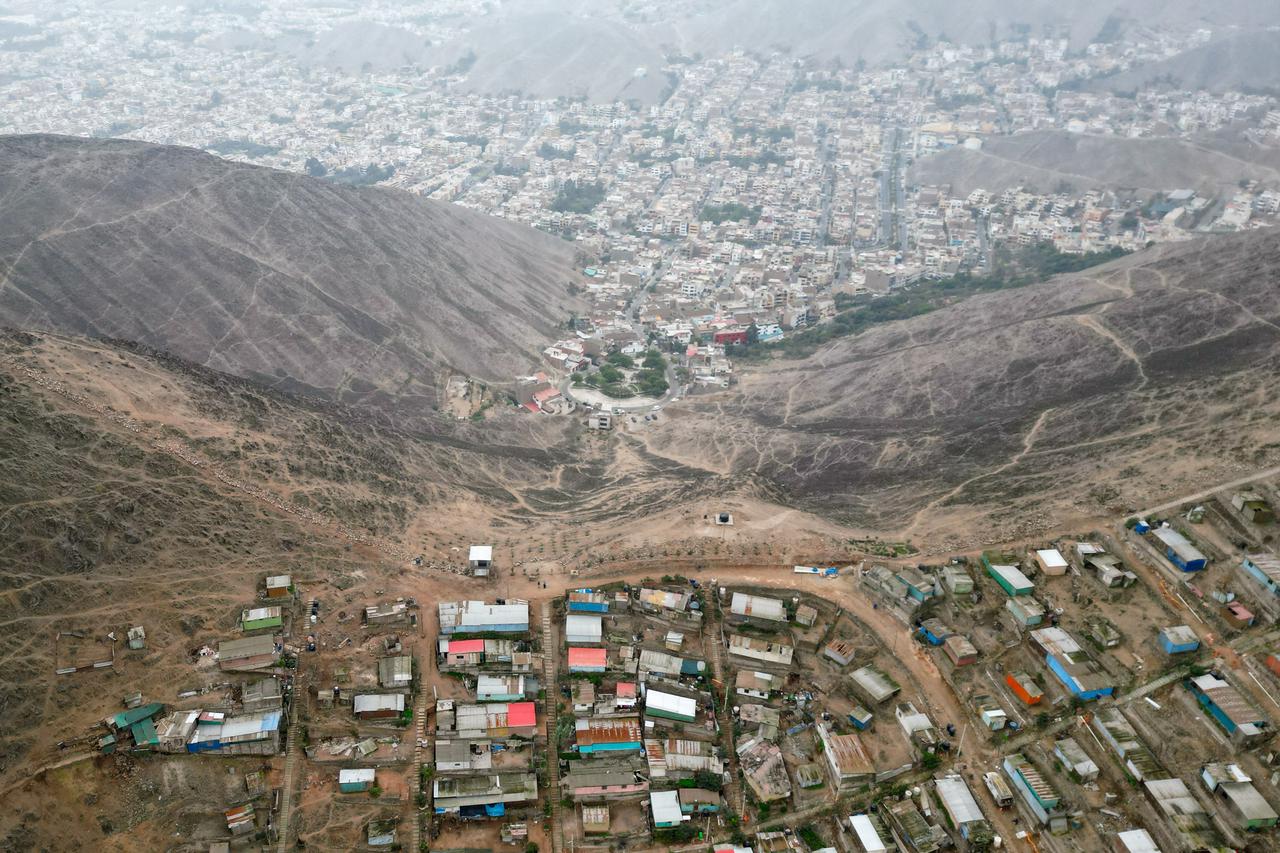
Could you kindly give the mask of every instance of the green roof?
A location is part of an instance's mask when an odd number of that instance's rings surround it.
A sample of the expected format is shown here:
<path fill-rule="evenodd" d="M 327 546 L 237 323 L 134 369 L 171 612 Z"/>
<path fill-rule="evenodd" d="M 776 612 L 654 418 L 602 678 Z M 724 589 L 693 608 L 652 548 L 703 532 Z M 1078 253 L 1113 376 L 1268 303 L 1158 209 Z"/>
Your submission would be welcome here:
<path fill-rule="evenodd" d="M 114 715 L 113 720 L 113 726 L 118 729 L 129 728 L 139 721 L 148 720 L 162 712 L 164 708 L 163 704 L 154 702 Z"/>
<path fill-rule="evenodd" d="M 130 730 L 137 747 L 152 746 L 159 746 L 159 741 L 158 736 L 154 725 L 150 719 L 145 719 L 134 724 Z"/>

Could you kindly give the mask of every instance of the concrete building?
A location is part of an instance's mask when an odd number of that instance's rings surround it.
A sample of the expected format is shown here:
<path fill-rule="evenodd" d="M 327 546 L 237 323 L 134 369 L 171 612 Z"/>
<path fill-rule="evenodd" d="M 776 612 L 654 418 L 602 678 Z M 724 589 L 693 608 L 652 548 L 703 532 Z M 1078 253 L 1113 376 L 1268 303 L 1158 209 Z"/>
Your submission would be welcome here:
<path fill-rule="evenodd" d="M 472 545 L 469 549 L 468 564 L 472 575 L 478 577 L 488 577 L 493 567 L 493 547 L 488 545 Z"/>
<path fill-rule="evenodd" d="M 784 799 L 790 797 L 792 789 L 782 753 L 779 747 L 775 744 L 755 736 L 740 743 L 737 748 L 740 768 L 744 779 L 757 802 L 766 803 Z"/>
<path fill-rule="evenodd" d="M 839 790 L 849 790 L 873 779 L 875 774 L 875 765 L 856 732 L 842 735 L 832 733 L 825 724 L 819 723 L 816 730 L 823 745 L 823 755 L 826 761 L 826 769 L 830 776 L 834 787 Z"/>

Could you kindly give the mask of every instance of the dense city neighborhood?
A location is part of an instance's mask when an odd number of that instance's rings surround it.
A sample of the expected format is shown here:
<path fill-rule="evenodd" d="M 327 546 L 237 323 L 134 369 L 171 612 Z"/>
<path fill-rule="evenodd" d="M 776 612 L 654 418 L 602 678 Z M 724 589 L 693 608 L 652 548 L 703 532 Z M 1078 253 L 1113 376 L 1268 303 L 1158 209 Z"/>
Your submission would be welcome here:
<path fill-rule="evenodd" d="M 1209 92 L 1153 86 L 1118 94 L 1093 85 L 1138 64 L 1188 51 L 1211 40 L 1212 30 L 1171 31 L 1155 26 L 1139 34 L 1070 51 L 1067 40 L 1030 36 L 977 48 L 924 39 L 901 66 L 863 69 L 745 48 L 713 57 L 670 55 L 664 68 L 636 68 L 637 77 L 666 79 L 660 103 L 476 94 L 464 86 L 468 62 L 445 67 L 353 68 L 308 66 L 245 38 L 233 13 L 202 13 L 194 30 L 178 8 L 136 30 L 126 11 L 96 13 L 96 33 L 54 23 L 43 37 L 12 35 L 10 61 L 0 84 L 0 133 L 40 131 L 113 136 L 203 148 L 222 156 L 345 182 L 389 186 L 536 226 L 572 241 L 583 259 L 581 279 L 568 285 L 593 305 L 589 316 L 566 318 L 566 339 L 546 342 L 547 381 L 530 382 L 514 402 L 550 413 L 574 411 L 574 398 L 607 412 L 621 398 L 634 410 L 662 399 L 671 383 L 691 392 L 720 389 L 734 381 L 734 359 L 821 325 L 877 316 L 876 302 L 933 283 L 987 288 L 1032 281 L 1157 243 L 1270 225 L 1280 213 L 1280 184 L 1261 166 L 1229 187 L 1123 186 L 1034 170 L 1035 181 L 1021 184 L 1016 166 L 995 185 L 930 181 L 932 159 L 1047 133 L 1116 140 L 1217 137 L 1250 146 L 1280 146 L 1280 100 L 1259 90 Z M 448 19 L 419 15 L 412 6 L 370 21 L 344 10 L 286 6 L 263 13 L 278 34 L 392 24 L 438 38 Z M 674 356 L 670 377 L 598 376 L 601 353 L 641 354 L 651 344 Z M 558 381 L 579 371 L 604 392 L 575 395 Z"/>

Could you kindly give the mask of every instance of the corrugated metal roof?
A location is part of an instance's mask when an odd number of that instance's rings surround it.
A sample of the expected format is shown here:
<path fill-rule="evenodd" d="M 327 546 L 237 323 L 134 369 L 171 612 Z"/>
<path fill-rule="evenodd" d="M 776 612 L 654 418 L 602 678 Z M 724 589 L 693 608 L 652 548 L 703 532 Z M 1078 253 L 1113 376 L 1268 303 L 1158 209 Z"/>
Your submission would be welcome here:
<path fill-rule="evenodd" d="M 958 776 L 950 776 L 938 779 L 935 783 L 938 795 L 957 826 L 985 819 L 975 798 L 962 777 Z"/>
<path fill-rule="evenodd" d="M 375 712 L 381 710 L 392 710 L 399 712 L 404 711 L 404 694 L 362 694 L 356 696 L 353 701 L 353 713 L 362 713 Z"/>
<path fill-rule="evenodd" d="M 697 702 L 692 698 L 674 695 L 651 689 L 647 689 L 645 699 L 645 703 L 648 710 L 659 711 L 692 717 L 696 717 L 697 711 Z"/>
<path fill-rule="evenodd" d="M 569 614 L 566 618 L 566 635 L 572 637 L 601 637 L 603 629 L 602 616 L 587 614 Z"/>
<path fill-rule="evenodd" d="M 568 651 L 568 666 L 573 667 L 587 666 L 602 667 L 607 666 L 608 649 L 598 648 L 570 647 Z"/>

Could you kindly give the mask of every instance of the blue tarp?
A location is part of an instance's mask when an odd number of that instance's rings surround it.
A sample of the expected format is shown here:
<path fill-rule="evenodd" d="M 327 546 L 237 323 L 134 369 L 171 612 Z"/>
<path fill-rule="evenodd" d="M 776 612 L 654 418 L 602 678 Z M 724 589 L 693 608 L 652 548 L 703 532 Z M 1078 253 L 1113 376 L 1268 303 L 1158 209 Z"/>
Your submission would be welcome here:
<path fill-rule="evenodd" d="M 495 804 L 490 804 L 485 806 L 485 811 L 488 816 L 495 817 L 505 816 L 505 803 L 497 803 Z"/>

